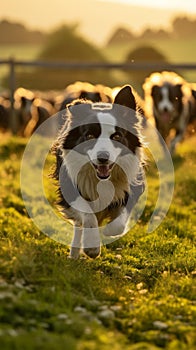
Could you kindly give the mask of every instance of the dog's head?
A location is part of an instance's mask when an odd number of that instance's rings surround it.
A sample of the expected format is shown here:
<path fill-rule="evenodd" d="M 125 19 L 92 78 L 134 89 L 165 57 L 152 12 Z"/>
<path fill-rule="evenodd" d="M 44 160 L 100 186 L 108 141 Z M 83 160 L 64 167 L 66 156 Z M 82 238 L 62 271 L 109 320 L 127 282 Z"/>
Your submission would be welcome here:
<path fill-rule="evenodd" d="M 167 82 L 160 86 L 156 85 L 155 84 L 152 88 L 151 94 L 153 101 L 155 113 L 155 117 L 159 119 L 161 122 L 166 123 L 171 123 L 175 118 L 181 114 L 183 106 L 182 105 L 182 84 L 175 84 L 167 83 Z"/>
<path fill-rule="evenodd" d="M 19 112 L 20 118 L 21 123 L 26 123 L 31 119 L 32 115 L 31 110 L 33 102 L 34 102 L 35 96 L 33 92 L 29 90 L 23 88 L 19 88 L 15 91 L 14 98 L 14 105 L 15 109 Z"/>
<path fill-rule="evenodd" d="M 89 101 L 76 101 L 67 108 L 68 113 L 67 122 L 61 132 L 60 141 L 61 149 L 64 157 L 70 153 L 72 155 L 67 157 L 66 164 L 69 169 L 71 168 L 70 173 L 72 179 L 74 178 L 73 169 L 77 166 L 76 162 L 88 163 L 94 170 L 96 177 L 100 180 L 107 180 L 111 175 L 115 165 L 121 166 L 122 159 L 124 159 L 124 163 L 128 162 L 128 158 L 133 157 L 137 160 L 137 149 L 141 146 L 139 130 L 139 117 L 137 113 L 137 107 L 135 99 L 130 86 L 124 86 L 119 92 L 115 98 L 114 103 L 92 103 Z M 134 173 L 132 168 L 132 173 Z"/>
<path fill-rule="evenodd" d="M 187 113 L 187 103 L 191 98 L 190 89 L 187 84 L 185 80 L 181 76 L 174 72 L 170 71 L 164 71 L 160 72 L 155 72 L 145 79 L 143 86 L 145 101 L 145 112 L 150 118 L 154 117 L 157 122 L 159 126 L 169 129 L 172 124 L 176 124 L 180 120 L 181 116 Z"/>

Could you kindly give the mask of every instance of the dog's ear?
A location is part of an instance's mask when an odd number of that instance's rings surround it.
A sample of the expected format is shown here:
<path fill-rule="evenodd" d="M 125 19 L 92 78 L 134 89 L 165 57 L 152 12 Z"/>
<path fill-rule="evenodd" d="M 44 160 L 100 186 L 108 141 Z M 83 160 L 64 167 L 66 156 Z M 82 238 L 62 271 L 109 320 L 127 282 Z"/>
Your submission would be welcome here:
<path fill-rule="evenodd" d="M 89 113 L 91 105 L 92 104 L 91 101 L 85 100 L 87 101 L 83 101 L 79 99 L 77 99 L 71 102 L 71 103 L 67 105 L 67 109 L 70 114 L 76 116 L 77 118 L 77 120 L 81 120 L 86 117 Z"/>
<path fill-rule="evenodd" d="M 196 90 L 192 90 L 192 95 L 196 100 Z"/>
<path fill-rule="evenodd" d="M 160 87 L 158 85 L 154 85 L 152 88 L 151 93 L 151 95 L 153 98 L 158 95 L 160 91 Z"/>
<path fill-rule="evenodd" d="M 125 85 L 118 93 L 115 98 L 114 101 L 114 103 L 131 108 L 131 109 L 136 110 L 136 101 L 134 96 L 130 85 Z"/>
<path fill-rule="evenodd" d="M 176 97 L 181 98 L 182 96 L 182 84 L 176 84 L 174 87 L 174 92 L 176 96 Z"/>

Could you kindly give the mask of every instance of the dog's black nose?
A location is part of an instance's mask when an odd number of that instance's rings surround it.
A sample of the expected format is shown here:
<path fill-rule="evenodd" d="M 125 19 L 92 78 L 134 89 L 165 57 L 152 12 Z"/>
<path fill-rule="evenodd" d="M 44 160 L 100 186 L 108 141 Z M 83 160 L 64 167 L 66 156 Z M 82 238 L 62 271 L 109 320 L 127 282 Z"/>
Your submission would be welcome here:
<path fill-rule="evenodd" d="M 100 162 L 98 163 L 102 163 L 103 164 L 108 162 L 110 156 L 109 152 L 105 151 L 101 151 L 97 153 L 97 160 Z"/>

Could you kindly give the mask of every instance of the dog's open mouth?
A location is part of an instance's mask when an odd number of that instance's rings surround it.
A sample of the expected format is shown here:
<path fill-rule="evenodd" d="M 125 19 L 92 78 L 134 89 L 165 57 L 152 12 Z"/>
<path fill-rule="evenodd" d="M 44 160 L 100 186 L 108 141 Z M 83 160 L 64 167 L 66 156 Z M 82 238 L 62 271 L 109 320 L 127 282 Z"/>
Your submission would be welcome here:
<path fill-rule="evenodd" d="M 163 121 L 167 123 L 168 123 L 172 120 L 172 116 L 171 113 L 167 112 L 162 112 L 161 116 L 162 120 Z"/>
<path fill-rule="evenodd" d="M 110 177 L 112 168 L 113 168 L 114 163 L 108 164 L 102 164 L 98 165 L 93 163 L 93 165 L 96 171 L 96 174 L 98 178 L 103 180 L 104 179 L 108 179 Z"/>

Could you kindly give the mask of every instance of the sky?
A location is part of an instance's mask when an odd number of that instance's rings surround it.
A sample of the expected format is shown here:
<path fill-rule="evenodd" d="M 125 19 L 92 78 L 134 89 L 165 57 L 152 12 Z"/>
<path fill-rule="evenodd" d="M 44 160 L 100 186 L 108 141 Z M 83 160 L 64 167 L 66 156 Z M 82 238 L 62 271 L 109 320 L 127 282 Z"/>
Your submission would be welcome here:
<path fill-rule="evenodd" d="M 191 13 L 194 12 L 196 13 L 196 1 L 194 0 L 98 0 L 100 1 L 113 3 L 115 2 L 119 3 L 123 3 L 133 5 L 139 5 L 149 7 L 154 7 L 166 9 L 176 9 L 189 12 Z"/>
<path fill-rule="evenodd" d="M 57 0 L 53 1 L 45 0 L 7 0 L 1 2 L 0 11 L 0 19 L 7 19 L 21 22 L 31 29 L 38 29 L 48 31 L 53 29 L 60 24 L 79 23 L 79 28 L 82 34 L 88 38 L 89 40 L 101 45 L 104 44 L 111 35 L 116 27 L 122 26 L 138 33 L 145 28 L 150 26 L 168 29 L 172 20 L 176 15 L 184 13 L 196 17 L 196 0 Z"/>

